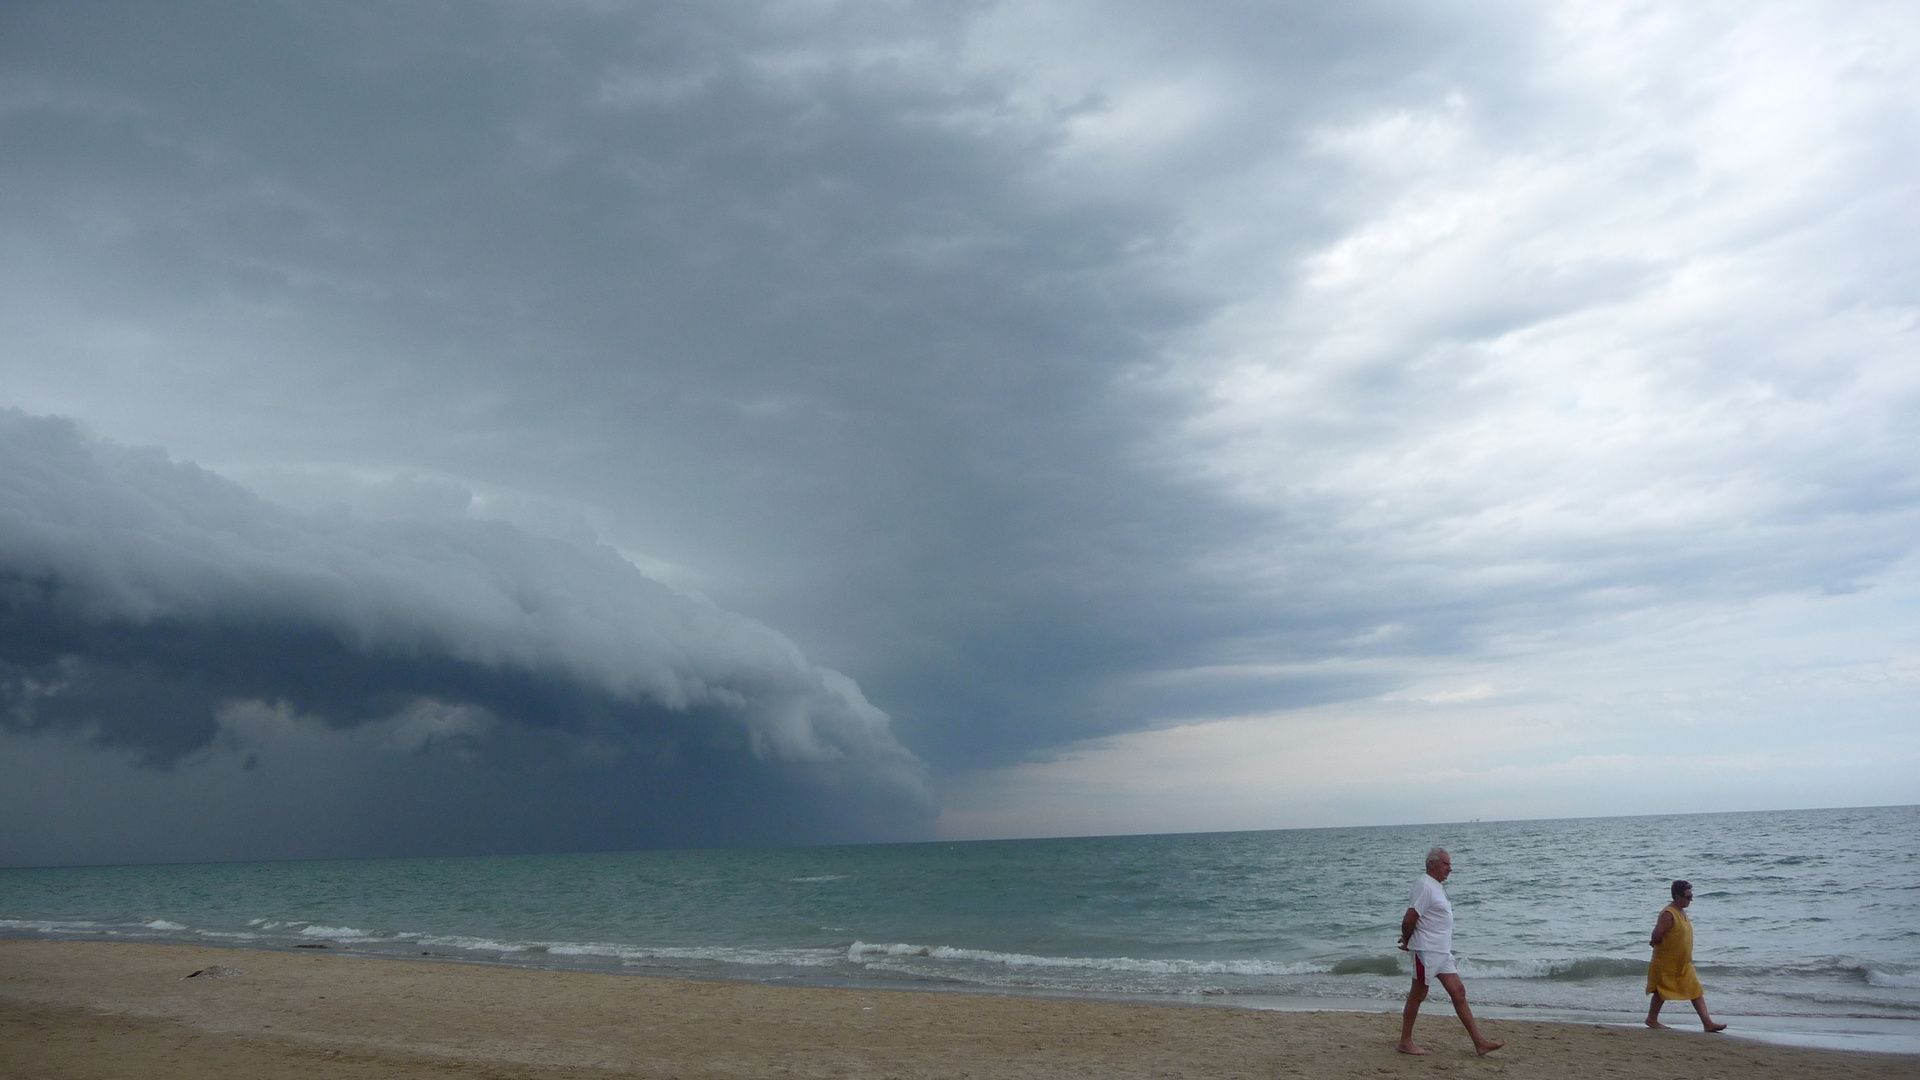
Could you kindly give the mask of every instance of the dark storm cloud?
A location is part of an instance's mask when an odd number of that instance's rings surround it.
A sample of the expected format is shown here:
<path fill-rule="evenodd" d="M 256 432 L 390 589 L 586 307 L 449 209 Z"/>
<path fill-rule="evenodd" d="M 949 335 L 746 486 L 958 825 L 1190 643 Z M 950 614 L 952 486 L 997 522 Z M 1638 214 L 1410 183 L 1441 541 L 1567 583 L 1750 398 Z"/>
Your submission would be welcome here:
<path fill-rule="evenodd" d="M 236 706 L 275 710 L 334 729 L 394 723 L 422 751 L 439 735 L 477 764 L 469 787 L 512 788 L 490 770 L 585 762 L 522 812 L 537 816 L 539 802 L 616 803 L 622 815 L 587 815 L 596 839 L 776 838 L 809 834 L 808 803 L 851 803 L 894 814 L 893 821 L 833 822 L 830 830 L 909 833 L 925 806 L 919 763 L 892 738 L 887 720 L 847 678 L 809 664 L 792 644 L 766 627 L 650 582 L 612 553 L 529 536 L 507 524 L 454 518 L 385 522 L 298 514 L 267 504 L 227 481 L 156 454 L 85 442 L 67 422 L 0 413 L 0 722 L 15 734 L 74 734 L 162 769 L 216 748 Z"/>
<path fill-rule="evenodd" d="M 275 460 L 392 461 L 604 507 L 624 544 L 708 571 L 715 597 L 779 624 L 883 694 L 916 747 L 942 767 L 1007 760 L 1036 747 L 1140 724 L 1146 713 L 1088 693 L 1138 666 L 1160 664 L 1237 603 L 1186 574 L 1198 538 L 1237 531 L 1235 514 L 1144 469 L 1124 451 L 1179 404 L 1127 376 L 1152 369 L 1168 335 L 1197 318 L 1200 298 L 1165 283 L 1155 269 L 1179 223 L 1153 191 L 1091 188 L 1054 175 L 1066 124 L 1104 108 L 1090 90 L 1020 106 L 1008 74 L 962 56 L 980 8 L 516 7 L 315 12 L 293 7 L 112 9 L 82 21 L 43 7 L 18 13 L 12 135 L 27 163 L 12 180 L 48 227 L 30 227 L 41 275 L 75 275 L 60 296 L 111 295 L 109 322 L 163 323 L 202 346 L 142 360 L 210 388 L 222 417 L 191 455 L 217 467 Z M 1363 12 L 1286 35 L 1284 82 L 1243 107 L 1309 113 L 1331 85 L 1384 93 L 1417 27 L 1381 36 L 1393 19 Z M 1231 40 L 1229 19 L 1196 19 L 1171 41 L 1190 56 Z M 1366 63 L 1316 61 L 1328 34 L 1375 40 Z M 33 354 L 51 365 L 72 342 L 52 342 Z"/>

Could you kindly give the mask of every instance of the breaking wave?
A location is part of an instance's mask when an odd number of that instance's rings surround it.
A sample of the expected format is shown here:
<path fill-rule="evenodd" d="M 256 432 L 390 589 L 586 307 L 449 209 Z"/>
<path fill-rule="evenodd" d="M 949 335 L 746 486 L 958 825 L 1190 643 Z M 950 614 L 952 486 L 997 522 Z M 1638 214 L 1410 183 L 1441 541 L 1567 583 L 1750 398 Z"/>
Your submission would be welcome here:
<path fill-rule="evenodd" d="M 348 927 L 336 927 L 314 924 L 309 924 L 298 932 L 304 937 L 344 942 L 361 942 L 379 940 L 375 935 L 370 935 L 365 931 Z"/>
<path fill-rule="evenodd" d="M 1306 962 L 1288 963 L 1254 960 L 1139 959 L 1128 957 L 1056 957 L 945 946 L 932 946 L 900 943 L 872 944 L 855 941 L 847 950 L 846 957 L 852 963 L 869 963 L 876 959 L 897 958 L 923 958 L 1018 967 L 1062 969 L 1066 968 L 1171 975 L 1277 976 L 1332 973 L 1333 964 Z"/>
<path fill-rule="evenodd" d="M 1545 979 L 1575 981 L 1609 978 L 1643 978 L 1648 968 L 1647 960 L 1598 957 L 1542 959 L 1514 961 L 1463 960 L 1459 963 L 1463 977 L 1486 979 Z"/>
<path fill-rule="evenodd" d="M 1878 987 L 1908 989 L 1920 989 L 1920 971 L 1891 972 L 1868 966 L 1864 971 L 1865 980 L 1870 985 Z"/>

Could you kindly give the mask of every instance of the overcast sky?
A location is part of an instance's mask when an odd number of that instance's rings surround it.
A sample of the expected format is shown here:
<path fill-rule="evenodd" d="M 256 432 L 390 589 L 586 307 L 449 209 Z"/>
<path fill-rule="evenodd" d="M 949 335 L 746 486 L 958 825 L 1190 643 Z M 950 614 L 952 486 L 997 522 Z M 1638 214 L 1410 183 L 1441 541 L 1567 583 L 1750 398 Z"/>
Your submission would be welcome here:
<path fill-rule="evenodd" d="M 1920 800 L 1920 25 L 1907 3 L 833 3 L 53 3 L 0 8 L 0 864 L 370 855 L 1223 829 L 1896 803 Z"/>

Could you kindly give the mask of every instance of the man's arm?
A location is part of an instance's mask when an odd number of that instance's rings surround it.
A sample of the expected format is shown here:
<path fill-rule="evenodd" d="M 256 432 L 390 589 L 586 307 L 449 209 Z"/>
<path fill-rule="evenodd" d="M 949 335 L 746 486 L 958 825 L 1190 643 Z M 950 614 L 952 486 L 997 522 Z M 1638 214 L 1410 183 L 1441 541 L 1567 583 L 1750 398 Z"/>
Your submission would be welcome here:
<path fill-rule="evenodd" d="M 1408 943 L 1418 921 L 1418 911 L 1414 908 L 1409 906 L 1403 917 L 1398 947 L 1404 951 L 1408 949 Z"/>

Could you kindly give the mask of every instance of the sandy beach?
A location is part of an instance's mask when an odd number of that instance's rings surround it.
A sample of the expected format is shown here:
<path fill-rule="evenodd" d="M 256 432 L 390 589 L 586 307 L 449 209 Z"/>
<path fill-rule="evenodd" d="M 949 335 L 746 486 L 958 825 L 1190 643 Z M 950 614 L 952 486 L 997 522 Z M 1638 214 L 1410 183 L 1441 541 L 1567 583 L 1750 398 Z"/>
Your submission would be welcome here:
<path fill-rule="evenodd" d="M 0 1078 L 65 1078 L 280 1077 L 660 1078 L 861 1077 L 1369 1077 L 1439 1073 L 1576 1080 L 1613 1076 L 1909 1078 L 1920 1072 L 1920 1058 L 1772 1046 L 1694 1033 L 1498 1021 L 1485 1026 L 1508 1046 L 1485 1060 L 1474 1056 L 1449 1012 L 1430 1005 L 1419 1030 L 1433 1056 L 1418 1059 L 1396 1054 L 1397 1017 L 1379 1014 L 1266 1012 L 955 994 L 796 988 L 292 953 L 87 942 L 0 941 Z"/>

